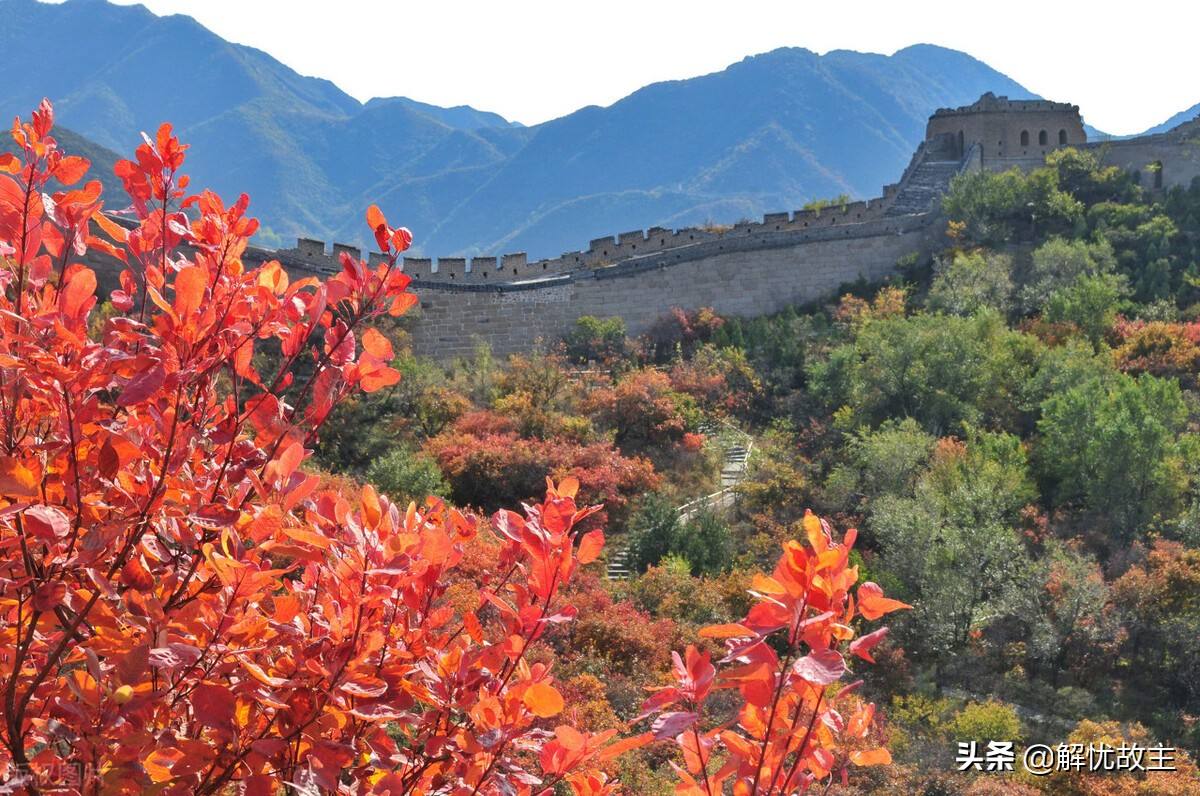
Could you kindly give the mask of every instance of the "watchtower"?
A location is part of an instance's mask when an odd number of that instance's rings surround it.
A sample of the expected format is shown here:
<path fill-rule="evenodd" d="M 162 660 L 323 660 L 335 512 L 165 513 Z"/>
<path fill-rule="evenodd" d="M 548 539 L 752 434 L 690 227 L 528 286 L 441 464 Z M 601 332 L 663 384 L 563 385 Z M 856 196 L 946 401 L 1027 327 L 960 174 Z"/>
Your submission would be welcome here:
<path fill-rule="evenodd" d="M 954 151 L 961 159 L 974 144 L 979 144 L 983 165 L 987 168 L 1006 168 L 1013 165 L 1027 166 L 1040 164 L 1047 153 L 1058 147 L 1085 145 L 1087 140 L 1077 105 L 1042 100 L 1014 100 L 988 92 L 971 105 L 937 110 L 928 121 L 926 136 L 927 144 Z"/>

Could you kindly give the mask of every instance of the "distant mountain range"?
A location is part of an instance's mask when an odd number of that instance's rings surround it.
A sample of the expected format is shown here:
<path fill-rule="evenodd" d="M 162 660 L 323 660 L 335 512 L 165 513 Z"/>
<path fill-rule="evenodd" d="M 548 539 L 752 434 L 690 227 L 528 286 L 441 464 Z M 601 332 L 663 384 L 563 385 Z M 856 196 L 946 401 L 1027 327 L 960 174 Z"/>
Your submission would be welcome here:
<path fill-rule="evenodd" d="M 967 104 L 987 90 L 1021 99 L 1035 96 L 1014 81 L 963 52 L 920 44 L 887 56 L 839 50 L 822 55 L 794 47 L 750 57 L 716 74 L 647 86 L 606 108 L 592 107 L 528 128 L 469 106 L 444 108 L 399 97 L 358 102 L 329 81 L 302 76 L 260 50 L 227 42 L 187 16 L 157 17 L 141 6 L 118 6 L 99 0 L 74 0 L 54 5 L 27 0 L 0 0 L 0 44 L 9 63 L 42 66 L 10 70 L 0 85 L 0 113 L 26 115 L 44 95 L 54 100 L 59 122 L 89 140 L 95 152 L 130 153 L 145 132 L 169 119 L 190 148 L 187 169 L 196 182 L 231 198 L 245 190 L 263 224 L 259 243 L 288 246 L 297 235 L 363 243 L 365 205 L 377 201 L 390 218 L 413 229 L 421 253 L 443 255 L 521 251 L 541 257 L 584 246 L 590 238 L 630 229 L 732 221 L 840 194 L 869 198 L 898 177 L 923 134 L 926 117 L 937 107 Z"/>
<path fill-rule="evenodd" d="M 1165 132 L 1195 118 L 1200 115 L 1200 103 L 1199 103 L 1186 110 L 1174 115 L 1166 121 L 1145 131 L 1142 135 L 1155 134 Z"/>

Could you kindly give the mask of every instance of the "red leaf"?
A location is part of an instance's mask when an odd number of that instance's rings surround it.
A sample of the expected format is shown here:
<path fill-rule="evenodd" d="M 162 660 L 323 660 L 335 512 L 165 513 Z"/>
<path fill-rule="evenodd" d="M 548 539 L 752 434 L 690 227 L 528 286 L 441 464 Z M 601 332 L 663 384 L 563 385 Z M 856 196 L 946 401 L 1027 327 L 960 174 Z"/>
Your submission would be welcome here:
<path fill-rule="evenodd" d="M 393 385 L 399 382 L 401 378 L 400 372 L 390 367 L 381 367 L 362 375 L 359 383 L 362 390 L 368 394 Z"/>
<path fill-rule="evenodd" d="M 94 302 L 94 296 L 97 284 L 94 272 L 87 267 L 74 272 L 60 297 L 62 312 L 72 319 L 80 318 L 85 310 L 89 309 Z"/>
<path fill-rule="evenodd" d="M 182 321 L 187 318 L 201 306 L 208 284 L 208 272 L 206 268 L 198 265 L 183 268 L 176 277 L 175 284 L 175 299 L 173 307 L 176 314 Z"/>
<path fill-rule="evenodd" d="M 33 535 L 39 538 L 50 541 L 66 536 L 70 529 L 70 522 L 68 518 L 60 509 L 50 506 L 38 505 L 31 507 L 24 512 L 24 521 L 26 526 Z"/>
<path fill-rule="evenodd" d="M 401 227 L 393 230 L 391 241 L 393 249 L 397 252 L 402 252 L 408 249 L 411 245 L 413 238 L 412 234 L 407 228 Z"/>
<path fill-rule="evenodd" d="M 13 457 L 0 455 L 0 494 L 7 497 L 32 496 L 38 493 L 38 478 L 35 473 Z"/>
<path fill-rule="evenodd" d="M 377 205 L 371 204 L 366 211 L 366 220 L 368 225 L 373 231 L 387 224 L 385 216 Z"/>
<path fill-rule="evenodd" d="M 849 648 L 852 653 L 865 660 L 874 663 L 875 660 L 870 653 L 870 650 L 884 639 L 890 630 L 886 627 L 882 627 L 872 632 L 854 640 L 850 643 Z"/>
<path fill-rule="evenodd" d="M 33 595 L 33 606 L 35 610 L 43 612 L 51 611 L 64 601 L 67 589 L 65 583 L 61 581 L 50 581 L 40 584 Z"/>
<path fill-rule="evenodd" d="M 235 698 L 228 686 L 209 683 L 201 683 L 193 690 L 190 701 L 195 718 L 202 725 L 214 728 L 232 730 L 236 704 Z"/>
<path fill-rule="evenodd" d="M 361 342 L 363 349 L 384 362 L 389 362 L 394 358 L 394 354 L 391 342 L 384 336 L 374 328 L 368 328 L 362 337 Z"/>
<path fill-rule="evenodd" d="M 98 462 L 99 473 L 103 477 L 110 480 L 116 476 L 119 470 L 121 462 L 119 455 L 109 439 L 106 439 L 104 444 L 99 451 Z"/>
<path fill-rule="evenodd" d="M 165 371 L 160 363 L 142 372 L 130 380 L 122 391 L 117 401 L 119 406 L 125 407 L 146 402 L 160 389 L 165 379 Z"/>
<path fill-rule="evenodd" d="M 90 162 L 85 158 L 77 156 L 68 156 L 63 158 L 55 169 L 53 176 L 65 186 L 73 185 L 85 175 L 90 167 Z"/>
<path fill-rule="evenodd" d="M 838 680 L 845 672 L 845 661 L 839 653 L 831 649 L 826 649 L 815 651 L 797 660 L 793 666 L 793 673 L 810 683 L 821 686 L 826 686 Z"/>
<path fill-rule="evenodd" d="M 857 595 L 859 603 L 859 611 L 863 617 L 869 620 L 877 619 L 886 614 L 901 609 L 912 609 L 911 605 L 892 599 L 884 597 L 881 587 L 872 582 L 864 582 L 857 591 Z"/>
<path fill-rule="evenodd" d="M 546 683 L 534 683 L 525 691 L 522 700 L 528 709 L 536 715 L 542 718 L 548 718 L 558 714 L 563 710 L 564 702 L 560 693 L 552 686 Z"/>
<path fill-rule="evenodd" d="M 405 292 L 396 296 L 388 311 L 389 315 L 395 317 L 402 315 L 418 303 L 418 298 L 414 293 Z"/>
<path fill-rule="evenodd" d="M 585 534 L 580 544 L 578 552 L 578 561 L 582 564 L 586 564 L 591 563 L 597 559 L 605 544 L 605 538 L 603 532 L 598 529 Z"/>
<path fill-rule="evenodd" d="M 849 757 L 850 761 L 854 764 L 861 767 L 880 765 L 887 765 L 891 763 L 892 759 L 889 750 L 885 748 L 878 748 L 873 750 L 852 752 Z"/>
<path fill-rule="evenodd" d="M 663 713 L 653 721 L 651 729 L 656 739 L 660 740 L 673 738 L 689 728 L 698 720 L 699 716 L 696 712 L 676 711 Z"/>

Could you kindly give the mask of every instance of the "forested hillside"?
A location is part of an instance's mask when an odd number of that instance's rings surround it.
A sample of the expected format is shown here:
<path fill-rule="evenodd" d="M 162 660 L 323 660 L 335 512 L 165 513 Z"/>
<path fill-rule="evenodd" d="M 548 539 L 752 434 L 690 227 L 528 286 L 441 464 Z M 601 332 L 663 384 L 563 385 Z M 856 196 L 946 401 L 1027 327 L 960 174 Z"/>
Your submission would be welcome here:
<path fill-rule="evenodd" d="M 629 580 L 580 582 L 580 600 L 598 611 L 555 640 L 558 673 L 589 701 L 589 727 L 614 727 L 637 715 L 640 690 L 655 684 L 670 646 L 705 625 L 737 621 L 756 571 L 770 564 L 781 541 L 800 536 L 807 509 L 860 531 L 853 559 L 861 575 L 914 607 L 895 617 L 863 687 L 888 717 L 886 736 L 897 765 L 852 787 L 854 793 L 1188 793 L 1196 787 L 1194 767 L 1145 779 L 1080 774 L 1037 777 L 953 774 L 957 740 L 1161 742 L 1196 750 L 1194 716 L 1200 708 L 1200 397 L 1200 186 L 1148 196 L 1124 172 L 1098 166 L 1092 154 L 1064 149 L 1031 174 L 969 174 L 958 178 L 945 202 L 952 245 L 928 261 L 909 259 L 887 285 L 848 284 L 840 301 L 758 318 L 722 318 L 706 310 L 679 310 L 642 338 L 629 339 L 618 319 L 584 318 L 566 341 L 546 341 L 540 353 L 495 362 L 485 351 L 451 369 L 401 357 L 404 379 L 390 390 L 341 409 L 322 438 L 317 461 L 398 495 L 440 494 L 462 504 L 492 508 L 537 494 L 543 474 L 577 476 L 585 499 L 604 502 L 610 545 L 635 572 Z M 755 439 L 733 508 L 675 509 L 720 489 L 721 458 L 731 445 L 745 445 L 741 431 Z M 671 778 L 653 749 L 624 764 L 622 779 L 640 793 L 668 792 Z"/>
<path fill-rule="evenodd" d="M 944 198 L 945 245 L 930 257 L 906 256 L 886 282 L 845 284 L 833 301 L 760 317 L 723 317 L 704 307 L 679 307 L 634 338 L 617 318 L 582 317 L 565 339 L 531 341 L 531 352 L 500 360 L 485 348 L 449 366 L 414 357 L 407 345 L 419 302 L 401 265 L 415 234 L 374 203 L 366 206 L 365 228 L 383 257 L 361 262 L 343 253 L 339 272 L 317 280 L 241 259 L 260 228 L 244 195 L 230 203 L 190 178 L 194 150 L 164 123 L 125 160 L 57 127 L 51 102 L 15 123 L 0 165 L 0 768 L 9 791 L 121 794 L 518 794 L 900 794 L 1182 796 L 1199 790 L 1200 706 L 1200 183 L 1153 193 L 1088 150 L 1058 149 L 1033 171 L 962 173 Z M 1062 770 L 990 770 L 961 764 L 963 745 L 1065 748 Z M 1162 753 L 1126 770 L 1072 768 L 1066 744 Z M 444 118 L 499 151 L 531 134 L 463 108 Z M 120 264 L 119 289 L 97 296 L 96 254 Z M 422 115 L 421 125 L 445 125 L 412 103 L 395 100 L 362 111 Z M 91 158 L 114 173 L 120 192 L 93 178 Z M 103 214 L 123 207 L 126 225 Z"/>

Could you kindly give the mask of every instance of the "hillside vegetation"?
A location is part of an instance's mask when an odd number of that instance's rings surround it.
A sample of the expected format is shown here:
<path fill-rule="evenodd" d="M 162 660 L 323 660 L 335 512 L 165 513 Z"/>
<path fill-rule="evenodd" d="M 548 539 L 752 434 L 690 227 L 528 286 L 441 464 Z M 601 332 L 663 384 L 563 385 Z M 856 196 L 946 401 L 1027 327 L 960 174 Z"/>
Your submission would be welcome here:
<path fill-rule="evenodd" d="M 1098 166 L 1092 153 L 1063 150 L 1037 171 L 962 175 L 945 200 L 952 245 L 928 261 L 906 260 L 886 285 L 849 285 L 840 301 L 758 318 L 722 318 L 707 310 L 678 310 L 641 338 L 628 338 L 619 319 L 583 318 L 566 341 L 545 341 L 540 352 L 495 362 L 486 350 L 450 369 L 402 356 L 403 381 L 384 393 L 343 406 L 323 435 L 317 460 L 403 496 L 433 491 L 462 503 L 488 507 L 536 495 L 541 474 L 577 476 L 588 499 L 605 501 L 612 550 L 625 550 L 637 573 L 630 581 L 592 582 L 587 592 L 611 619 L 584 621 L 560 650 L 560 674 L 592 695 L 597 728 L 635 716 L 639 688 L 653 685 L 666 640 L 704 624 L 734 621 L 753 573 L 771 562 L 779 543 L 800 533 L 809 508 L 861 533 L 854 559 L 865 577 L 911 605 L 873 653 L 882 666 L 867 675 L 866 691 L 887 709 L 889 743 L 898 765 L 850 790 L 857 793 L 1110 793 L 1187 793 L 1198 785 L 1186 760 L 1177 775 L 1047 777 L 953 774 L 955 743 L 967 737 L 1042 742 L 1155 739 L 1194 751 L 1199 742 L 1192 719 L 1200 707 L 1200 185 L 1148 196 L 1127 173 Z M 757 437 L 735 508 L 679 517 L 673 508 L 718 489 L 717 471 L 730 425 Z M 643 794 L 668 788 L 652 754 L 622 773 Z"/>

